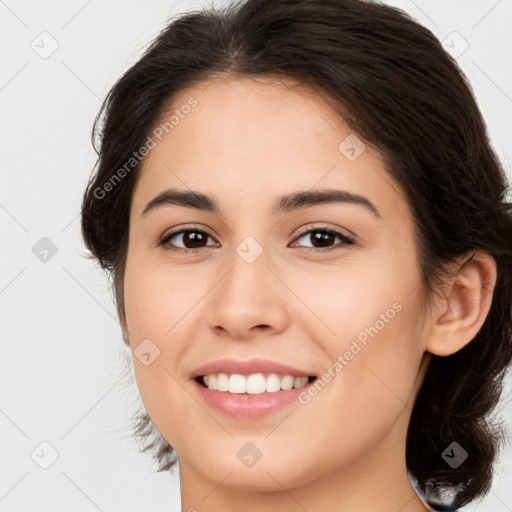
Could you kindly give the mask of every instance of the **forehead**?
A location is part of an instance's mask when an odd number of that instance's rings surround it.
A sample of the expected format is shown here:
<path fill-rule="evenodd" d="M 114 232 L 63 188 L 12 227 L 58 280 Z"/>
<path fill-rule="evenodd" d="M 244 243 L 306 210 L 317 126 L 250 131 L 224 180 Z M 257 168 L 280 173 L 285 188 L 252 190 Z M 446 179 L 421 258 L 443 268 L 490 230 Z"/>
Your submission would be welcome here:
<path fill-rule="evenodd" d="M 167 188 L 176 187 L 212 193 L 235 212 L 245 208 L 267 208 L 276 196 L 283 195 L 296 189 L 333 187 L 372 197 L 386 210 L 386 199 L 394 203 L 400 200 L 398 186 L 385 169 L 383 157 L 373 146 L 356 134 L 316 91 L 292 82 L 260 77 L 216 79 L 201 83 L 182 91 L 173 98 L 172 104 L 154 127 L 164 127 L 163 133 L 143 162 L 132 205 L 133 209 L 142 212 L 148 201 Z"/>
<path fill-rule="evenodd" d="M 238 148 L 246 154 L 249 150 L 254 158 L 256 151 L 272 147 L 273 153 L 264 156 L 276 158 L 285 154 L 291 157 L 305 152 L 307 147 L 300 146 L 298 142 L 309 142 L 308 146 L 323 144 L 327 147 L 338 146 L 341 133 L 351 131 L 340 116 L 333 111 L 317 92 L 287 79 L 279 79 L 268 77 L 236 77 L 212 79 L 180 92 L 174 99 L 168 111 L 162 116 L 164 122 L 172 113 L 184 108 L 193 99 L 197 104 L 187 115 L 181 116 L 179 122 L 171 131 L 177 136 L 181 130 L 183 139 L 188 137 L 193 129 L 195 139 L 187 141 L 188 145 L 197 148 L 209 144 L 207 148 L 233 152 Z M 295 143 L 293 147 L 286 147 L 283 143 L 291 140 Z"/>

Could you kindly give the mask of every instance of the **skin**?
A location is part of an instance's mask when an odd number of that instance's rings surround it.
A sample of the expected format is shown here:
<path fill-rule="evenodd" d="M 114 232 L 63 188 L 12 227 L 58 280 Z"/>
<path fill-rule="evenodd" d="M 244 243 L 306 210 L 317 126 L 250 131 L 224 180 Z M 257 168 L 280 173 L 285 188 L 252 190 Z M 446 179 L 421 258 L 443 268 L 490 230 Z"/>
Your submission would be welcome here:
<path fill-rule="evenodd" d="M 160 355 L 147 366 L 134 356 L 135 374 L 142 400 L 157 429 L 179 454 L 182 511 L 286 511 L 417 512 L 426 510 L 409 482 L 405 461 L 405 440 L 413 401 L 432 354 L 450 355 L 473 339 L 489 310 L 496 273 L 494 259 L 481 252 L 448 283 L 432 309 L 425 308 L 410 210 L 397 183 L 385 169 L 382 155 L 365 140 L 366 150 L 352 162 L 337 147 L 353 130 L 313 91 L 267 78 L 218 78 L 180 92 L 173 102 L 173 110 L 194 96 L 199 104 L 153 148 L 145 160 L 132 198 L 124 289 L 126 325 L 132 350 L 147 338 L 160 349 Z M 262 419 L 247 421 L 226 417 L 202 403 L 189 377 L 197 366 L 222 357 L 265 358 L 303 368 L 320 377 L 366 327 L 372 326 L 396 302 L 403 307 L 308 404 L 293 403 Z M 275 215 L 269 210 L 276 197 L 298 190 L 338 188 L 365 196 L 380 213 L 380 218 L 359 204 L 340 203 L 321 204 Z M 141 215 L 154 196 L 171 187 L 213 195 L 219 203 L 220 214 L 167 204 Z M 197 253 L 183 254 L 167 250 L 157 243 L 165 234 L 182 229 L 202 230 L 208 234 Z M 332 251 L 322 253 L 308 232 L 326 226 L 354 239 L 354 245 L 343 244 L 338 237 L 329 238 Z M 248 235 L 256 239 L 264 252 L 250 265 L 235 250 Z M 250 441 L 264 454 L 252 468 L 242 465 L 236 453 Z M 168 243 L 183 248 L 188 240 L 179 234 Z"/>

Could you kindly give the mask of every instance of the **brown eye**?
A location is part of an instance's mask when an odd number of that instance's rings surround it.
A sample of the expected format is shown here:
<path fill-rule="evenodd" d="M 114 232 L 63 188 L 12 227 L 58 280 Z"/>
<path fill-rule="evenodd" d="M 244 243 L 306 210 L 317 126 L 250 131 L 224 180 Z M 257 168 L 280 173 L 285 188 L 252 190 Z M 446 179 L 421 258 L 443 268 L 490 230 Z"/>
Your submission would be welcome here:
<path fill-rule="evenodd" d="M 188 253 L 198 252 L 207 247 L 208 239 L 214 240 L 208 233 L 198 229 L 186 229 L 173 232 L 168 234 L 159 241 L 159 245 L 163 247 L 167 250 Z M 302 247 L 311 251 L 325 252 L 346 246 L 354 244 L 354 240 L 336 230 L 327 227 L 313 229 L 302 233 L 296 240 L 303 238 L 310 241 L 311 245 Z M 214 247 L 218 247 L 218 242 L 214 242 Z M 337 244 L 335 240 L 339 240 Z M 174 239 L 174 242 L 170 242 Z"/>
<path fill-rule="evenodd" d="M 167 250 L 172 250 L 188 252 L 196 252 L 207 246 L 206 244 L 209 238 L 213 240 L 208 234 L 203 231 L 195 229 L 189 229 L 187 230 L 182 230 L 170 233 L 160 240 L 159 245 L 164 246 Z M 175 243 L 171 243 L 172 239 L 176 239 L 177 243 L 183 245 L 181 247 Z"/>
<path fill-rule="evenodd" d="M 321 252 L 324 252 L 335 249 L 339 246 L 354 244 L 354 240 L 335 230 L 330 228 L 317 228 L 305 232 L 295 239 L 298 240 L 302 238 L 310 241 L 311 245 L 309 246 L 309 250 L 317 250 Z M 336 239 L 342 240 L 336 246 L 332 246 Z"/>

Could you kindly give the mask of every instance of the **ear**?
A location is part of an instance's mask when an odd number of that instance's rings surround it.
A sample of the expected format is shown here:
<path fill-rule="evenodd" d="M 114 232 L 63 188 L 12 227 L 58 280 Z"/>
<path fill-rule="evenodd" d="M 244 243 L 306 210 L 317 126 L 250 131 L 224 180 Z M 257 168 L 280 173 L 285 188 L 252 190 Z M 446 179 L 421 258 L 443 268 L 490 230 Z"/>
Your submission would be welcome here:
<path fill-rule="evenodd" d="M 493 257 L 487 253 L 478 250 L 472 254 L 468 254 L 461 261 L 466 261 L 458 271 L 445 284 L 442 290 L 444 297 L 438 300 L 431 312 L 431 319 L 429 331 L 426 341 L 425 349 L 435 355 L 444 356 L 450 355 L 458 351 L 473 340 L 482 326 L 488 314 L 492 302 L 493 292 L 497 277 L 496 263 Z M 461 267 L 459 261 L 455 268 Z"/>

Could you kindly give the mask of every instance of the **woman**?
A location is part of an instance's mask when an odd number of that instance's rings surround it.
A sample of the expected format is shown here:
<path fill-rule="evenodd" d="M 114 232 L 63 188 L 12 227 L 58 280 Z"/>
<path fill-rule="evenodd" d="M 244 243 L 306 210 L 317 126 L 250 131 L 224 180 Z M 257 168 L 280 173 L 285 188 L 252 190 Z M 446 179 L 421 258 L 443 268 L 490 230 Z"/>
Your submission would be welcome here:
<path fill-rule="evenodd" d="M 503 376 L 511 359 L 512 219 L 505 174 L 489 143 L 484 122 L 462 72 L 432 33 L 395 8 L 357 0 L 248 0 L 219 9 L 190 13 L 170 23 L 135 65 L 114 86 L 103 104 L 98 167 L 84 193 L 82 227 L 86 246 L 112 276 L 125 344 L 133 351 L 134 374 L 146 412 L 138 420 L 136 432 L 154 452 L 162 471 L 179 465 L 182 511 L 292 511 L 415 512 L 434 509 L 443 498 L 451 511 L 488 493 L 501 431 L 486 418 L 499 399 Z"/>

